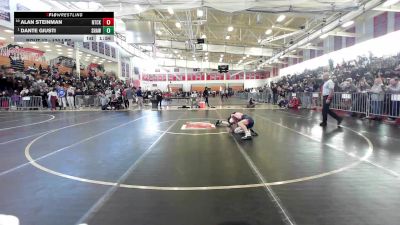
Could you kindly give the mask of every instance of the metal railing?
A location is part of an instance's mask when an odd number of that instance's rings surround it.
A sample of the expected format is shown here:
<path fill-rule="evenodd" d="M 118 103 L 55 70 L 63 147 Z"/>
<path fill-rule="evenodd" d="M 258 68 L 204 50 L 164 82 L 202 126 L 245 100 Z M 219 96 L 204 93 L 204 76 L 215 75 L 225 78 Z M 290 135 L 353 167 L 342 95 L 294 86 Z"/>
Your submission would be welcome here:
<path fill-rule="evenodd" d="M 99 96 L 93 95 L 76 95 L 75 98 L 75 105 L 77 108 L 90 107 L 101 107 L 100 100 Z"/>
<path fill-rule="evenodd" d="M 0 97 L 0 109 L 5 110 L 39 110 L 43 109 L 43 98 L 40 96 L 27 96 L 23 97 L 14 98 L 6 97 Z"/>
<path fill-rule="evenodd" d="M 251 98 L 253 98 L 254 101 L 261 103 L 272 103 L 272 94 L 270 94 L 266 92 L 258 92 L 252 93 L 246 92 L 243 92 L 239 93 L 235 93 L 235 96 L 239 98 L 248 100 Z"/>
<path fill-rule="evenodd" d="M 366 115 L 367 117 L 376 116 L 396 118 L 400 118 L 400 94 L 360 92 L 354 93 L 336 92 L 333 96 L 330 108 L 336 110 Z M 285 93 L 284 97 L 277 95 L 272 95 L 268 96 L 265 92 L 255 93 L 244 92 L 240 93 L 236 93 L 235 96 L 241 99 L 249 100 L 252 97 L 255 101 L 262 102 L 273 103 L 275 97 L 277 101 L 282 100 L 289 102 L 295 97 L 299 100 L 301 108 L 312 109 L 321 108 L 323 104 L 321 93 L 315 92 L 309 92 Z"/>
<path fill-rule="evenodd" d="M 386 116 L 394 118 L 400 118 L 399 116 L 400 108 L 400 94 L 393 94 L 383 93 L 379 94 L 373 93 L 368 93 L 368 99 L 366 107 L 367 115 L 368 116 Z"/>
<path fill-rule="evenodd" d="M 319 108 L 317 107 L 322 107 L 322 98 L 320 93 L 316 92 L 299 92 L 295 93 L 288 93 L 287 96 L 288 101 L 289 101 L 294 97 L 298 98 L 300 102 L 301 108 L 312 109 Z"/>
<path fill-rule="evenodd" d="M 373 116 L 390 117 L 395 118 L 399 118 L 400 110 L 400 94 L 380 93 L 374 93 L 362 92 L 354 93 L 336 92 L 333 96 L 330 108 L 336 110 L 366 115 L 368 117 Z M 320 93 L 290 93 L 289 100 L 294 97 L 299 98 L 302 108 L 316 108 L 322 107 L 322 97 Z M 311 107 L 309 105 L 311 98 Z"/>
<path fill-rule="evenodd" d="M 11 105 L 11 98 L 7 97 L 0 97 L 0 109 L 2 110 L 6 110 L 10 109 Z"/>
<path fill-rule="evenodd" d="M 168 98 L 164 98 L 162 102 L 163 105 L 172 106 L 183 106 L 183 105 L 192 107 L 194 103 L 193 104 L 192 98 L 188 97 L 170 97 Z"/>
<path fill-rule="evenodd" d="M 369 93 L 365 92 L 357 93 L 352 93 L 336 92 L 333 96 L 331 104 L 331 109 L 366 115 L 367 117 L 372 116 L 378 116 L 396 118 L 400 118 L 400 94 L 380 93 Z M 43 109 L 43 101 L 47 101 L 40 96 L 27 96 L 25 97 L 12 98 L 8 97 L 0 97 L 0 110 L 22 110 Z M 313 92 L 298 92 L 296 93 L 286 93 L 283 97 L 279 97 L 279 99 L 285 99 L 289 103 L 294 97 L 299 98 L 300 108 L 311 109 L 321 108 L 323 104 L 321 93 Z M 250 93 L 248 92 L 243 92 L 241 93 L 234 93 L 236 97 L 247 101 L 251 98 L 260 103 L 273 103 L 274 96 L 265 92 Z M 101 105 L 100 98 L 95 95 L 77 95 L 74 100 L 77 108 L 90 107 L 99 108 Z M 174 98 L 172 99 L 163 99 L 163 105 L 176 106 L 183 106 L 181 105 L 193 106 L 194 102 L 191 98 Z"/>

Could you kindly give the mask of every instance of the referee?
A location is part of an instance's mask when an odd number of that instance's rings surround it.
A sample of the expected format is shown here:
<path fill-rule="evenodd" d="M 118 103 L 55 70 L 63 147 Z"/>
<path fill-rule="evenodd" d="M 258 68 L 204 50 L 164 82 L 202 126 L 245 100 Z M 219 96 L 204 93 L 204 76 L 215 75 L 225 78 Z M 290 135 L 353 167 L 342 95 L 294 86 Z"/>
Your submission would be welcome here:
<path fill-rule="evenodd" d="M 328 114 L 337 120 L 338 127 L 341 123 L 343 119 L 340 117 L 334 112 L 329 109 L 333 96 L 335 84 L 334 83 L 330 78 L 328 73 L 326 71 L 323 75 L 323 77 L 324 83 L 322 88 L 323 102 L 323 107 L 322 112 L 323 120 L 321 124 L 320 122 L 320 126 L 324 127 L 327 126 L 327 116 Z"/>

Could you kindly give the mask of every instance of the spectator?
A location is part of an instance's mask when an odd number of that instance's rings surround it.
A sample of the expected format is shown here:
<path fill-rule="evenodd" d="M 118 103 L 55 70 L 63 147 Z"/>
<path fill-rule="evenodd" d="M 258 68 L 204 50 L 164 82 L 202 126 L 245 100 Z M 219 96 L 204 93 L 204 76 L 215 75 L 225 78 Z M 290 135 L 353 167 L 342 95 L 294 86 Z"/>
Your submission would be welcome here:
<path fill-rule="evenodd" d="M 140 86 L 136 92 L 137 102 L 140 109 L 142 109 L 143 105 L 143 97 L 141 88 Z"/>
<path fill-rule="evenodd" d="M 374 119 L 379 118 L 378 115 L 379 117 L 382 113 L 382 109 L 384 97 L 384 88 L 382 80 L 380 77 L 376 77 L 374 81 L 374 85 L 372 86 L 370 91 L 371 93 L 371 112 L 374 116 L 371 117 Z"/>
<path fill-rule="evenodd" d="M 395 78 L 390 79 L 390 83 L 388 87 L 387 88 L 387 93 L 391 94 L 392 95 L 390 99 L 389 112 L 390 113 L 388 113 L 390 117 L 388 119 L 389 121 L 393 121 L 396 119 L 393 117 L 397 117 L 399 116 L 400 106 L 400 99 L 398 98 L 400 95 L 400 83 L 398 78 L 397 77 Z"/>
<path fill-rule="evenodd" d="M 58 86 L 57 92 L 59 108 L 60 110 L 63 109 L 65 110 L 67 105 L 66 100 L 66 93 L 64 87 L 60 86 L 59 88 Z"/>
<path fill-rule="evenodd" d="M 210 107 L 208 99 L 209 97 L 209 92 L 207 87 L 206 86 L 203 92 L 203 96 L 205 99 L 205 103 L 206 103 L 208 107 Z"/>
<path fill-rule="evenodd" d="M 75 109 L 75 104 L 74 100 L 75 92 L 75 88 L 73 86 L 69 86 L 69 88 L 67 90 L 67 100 L 69 107 L 71 110 Z"/>
<path fill-rule="evenodd" d="M 18 96 L 18 92 L 16 89 L 11 97 L 11 105 L 17 107 L 19 106 L 21 98 L 19 94 Z"/>
<path fill-rule="evenodd" d="M 51 107 L 52 111 L 56 110 L 56 106 L 58 98 L 58 95 L 56 91 L 52 88 L 51 87 L 49 94 L 48 92 L 49 99 L 50 97 Z"/>
<path fill-rule="evenodd" d="M 162 108 L 162 104 L 163 96 L 161 90 L 157 89 L 159 90 L 157 90 L 155 96 L 156 94 L 156 99 L 158 103 L 156 104 L 159 104 L 161 110 Z"/>
<path fill-rule="evenodd" d="M 127 95 L 128 91 L 130 88 L 125 88 L 122 92 L 122 96 L 125 107 L 127 110 L 129 107 L 129 100 Z"/>

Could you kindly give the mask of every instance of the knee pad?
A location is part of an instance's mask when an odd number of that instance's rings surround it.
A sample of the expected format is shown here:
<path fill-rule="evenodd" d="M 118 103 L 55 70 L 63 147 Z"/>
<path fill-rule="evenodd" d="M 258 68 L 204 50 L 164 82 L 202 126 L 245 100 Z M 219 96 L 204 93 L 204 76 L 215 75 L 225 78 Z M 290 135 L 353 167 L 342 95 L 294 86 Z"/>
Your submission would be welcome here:
<path fill-rule="evenodd" d="M 237 127 L 236 129 L 235 127 L 234 133 L 239 134 L 244 133 L 243 129 L 239 127 Z"/>

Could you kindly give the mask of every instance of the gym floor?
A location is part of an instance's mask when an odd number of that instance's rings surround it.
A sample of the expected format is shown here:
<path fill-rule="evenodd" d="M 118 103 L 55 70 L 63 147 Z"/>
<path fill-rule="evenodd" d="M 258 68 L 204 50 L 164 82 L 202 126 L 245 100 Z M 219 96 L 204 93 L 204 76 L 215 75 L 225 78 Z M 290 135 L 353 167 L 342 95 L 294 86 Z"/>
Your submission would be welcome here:
<path fill-rule="evenodd" d="M 0 214 L 16 215 L 23 225 L 73 225 L 77 224 L 100 225 L 259 225 L 263 224 L 340 225 L 398 225 L 400 220 L 400 180 L 400 136 L 399 127 L 376 122 L 346 118 L 341 129 L 332 120 L 326 129 L 319 127 L 321 113 L 305 110 L 293 111 L 276 109 L 270 105 L 260 108 L 242 111 L 255 119 L 255 130 L 259 135 L 251 141 L 242 141 L 239 136 L 228 133 L 225 127 L 211 130 L 181 130 L 182 125 L 189 121 L 214 121 L 220 118 L 227 118 L 233 109 L 220 108 L 209 110 L 170 110 L 160 111 L 32 112 L 0 113 Z"/>

